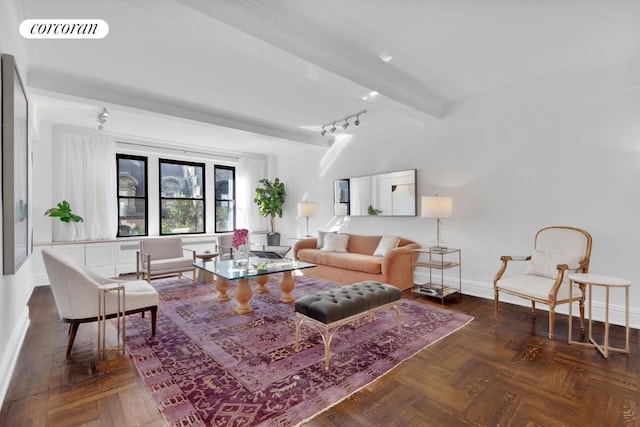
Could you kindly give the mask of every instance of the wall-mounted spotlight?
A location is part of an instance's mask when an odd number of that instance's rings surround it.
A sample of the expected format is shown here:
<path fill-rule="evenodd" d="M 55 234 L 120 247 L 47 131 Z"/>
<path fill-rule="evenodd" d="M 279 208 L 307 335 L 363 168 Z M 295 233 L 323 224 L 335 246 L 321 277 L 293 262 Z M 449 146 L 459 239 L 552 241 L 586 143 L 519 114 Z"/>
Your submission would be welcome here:
<path fill-rule="evenodd" d="M 109 117 L 109 113 L 106 107 L 104 108 L 103 108 L 102 112 L 98 113 L 97 118 L 98 125 L 98 129 L 101 130 L 103 129 L 108 117 Z"/>
<path fill-rule="evenodd" d="M 326 133 L 325 128 L 331 126 L 328 132 L 333 133 L 337 130 L 336 123 L 344 122 L 341 127 L 345 130 L 350 126 L 349 119 L 355 118 L 354 125 L 358 126 L 360 123 L 359 119 L 360 115 L 364 114 L 369 110 L 363 110 L 356 113 L 351 114 L 343 118 L 333 121 L 327 123 L 322 125 L 322 129 L 320 133 L 323 137 Z"/>

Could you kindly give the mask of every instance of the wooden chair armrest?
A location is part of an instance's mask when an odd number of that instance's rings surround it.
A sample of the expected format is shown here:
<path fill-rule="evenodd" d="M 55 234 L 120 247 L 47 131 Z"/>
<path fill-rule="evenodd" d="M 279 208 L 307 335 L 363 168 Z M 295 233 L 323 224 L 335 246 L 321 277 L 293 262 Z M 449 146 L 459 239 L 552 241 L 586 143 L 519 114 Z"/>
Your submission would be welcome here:
<path fill-rule="evenodd" d="M 548 296 L 550 300 L 555 300 L 557 295 L 558 290 L 561 285 L 564 278 L 565 271 L 569 270 L 571 267 L 566 264 L 558 264 L 557 266 L 558 274 L 555 280 L 553 287 L 551 288 Z M 572 271 L 575 268 L 571 268 Z"/>
<path fill-rule="evenodd" d="M 531 255 L 527 255 L 529 256 L 502 256 L 499 258 L 503 261 L 526 261 L 531 260 Z"/>
<path fill-rule="evenodd" d="M 502 264 L 500 268 L 494 277 L 494 287 L 497 283 L 499 281 L 507 268 L 508 262 L 511 261 L 527 261 L 531 260 L 531 255 L 525 256 L 510 256 L 506 255 L 500 257 Z"/>
<path fill-rule="evenodd" d="M 230 256 L 233 256 L 233 250 L 234 250 L 233 246 L 224 245 L 220 245 L 219 243 L 218 248 L 218 253 L 222 255 L 220 252 L 220 249 L 224 250 L 228 250 Z"/>
<path fill-rule="evenodd" d="M 184 251 L 191 252 L 192 257 L 194 262 L 196 261 L 196 250 L 185 248 L 183 246 L 182 250 Z"/>

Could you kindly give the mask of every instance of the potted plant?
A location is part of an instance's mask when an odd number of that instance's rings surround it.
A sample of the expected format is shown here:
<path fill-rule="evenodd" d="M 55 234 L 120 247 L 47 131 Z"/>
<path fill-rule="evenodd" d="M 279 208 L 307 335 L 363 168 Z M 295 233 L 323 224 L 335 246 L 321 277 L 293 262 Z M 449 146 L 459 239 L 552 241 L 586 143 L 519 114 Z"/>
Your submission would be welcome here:
<path fill-rule="evenodd" d="M 45 216 L 56 217 L 60 219 L 60 221 L 68 223 L 71 222 L 83 222 L 83 218 L 77 215 L 73 214 L 69 203 L 64 199 L 63 201 L 57 204 L 57 207 L 51 208 L 45 211 Z"/>
<path fill-rule="evenodd" d="M 73 213 L 70 204 L 65 200 L 58 203 L 56 207 L 46 210 L 44 215 L 59 219 L 63 223 L 69 224 L 83 222 L 83 218 Z M 75 228 L 67 225 L 60 224 L 57 228 L 54 224 L 54 241 L 69 241 L 74 240 L 76 232 Z"/>
<path fill-rule="evenodd" d="M 275 232 L 275 216 L 282 218 L 282 211 L 285 200 L 286 194 L 284 183 L 279 180 L 279 178 L 275 178 L 273 182 L 268 179 L 262 179 L 258 181 L 263 187 L 256 188 L 256 196 L 253 201 L 258 205 L 260 215 L 264 217 L 270 217 L 270 232 L 267 236 L 267 242 L 269 246 L 278 246 L 280 243 L 280 234 Z"/>

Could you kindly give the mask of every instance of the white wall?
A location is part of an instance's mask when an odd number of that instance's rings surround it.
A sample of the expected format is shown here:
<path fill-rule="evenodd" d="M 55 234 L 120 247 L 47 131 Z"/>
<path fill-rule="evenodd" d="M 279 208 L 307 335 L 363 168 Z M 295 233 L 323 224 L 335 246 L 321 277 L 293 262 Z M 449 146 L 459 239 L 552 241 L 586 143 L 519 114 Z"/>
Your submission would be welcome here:
<path fill-rule="evenodd" d="M 33 289 L 31 269 L 31 259 L 28 259 L 14 276 L 2 276 L 0 283 L 0 402 L 3 402 L 17 357 L 29 323 L 27 303 Z M 13 2 L 2 1 L 0 5 L 0 53 L 12 54 L 15 58 L 22 78 L 26 78 L 25 71 L 27 67 L 25 45 L 23 40 L 19 37 L 17 15 Z M 0 244 L 0 258 L 2 255 L 2 248 Z M 0 224 L 2 214 L 0 211 Z"/>
<path fill-rule="evenodd" d="M 531 253 L 535 231 L 549 225 L 569 225 L 584 228 L 594 236 L 590 271 L 632 279 L 631 298 L 632 325 L 640 328 L 640 274 L 635 267 L 639 244 L 638 221 L 640 214 L 640 196 L 637 189 L 640 178 L 640 64 L 636 59 L 612 68 L 558 75 L 520 87 L 514 87 L 451 105 L 447 116 L 439 122 L 418 123 L 406 121 L 388 126 L 379 126 L 363 118 L 352 139 L 346 143 L 337 141 L 327 153 L 302 148 L 277 155 L 279 176 L 288 186 L 287 216 L 295 217 L 295 203 L 305 198 L 318 202 L 318 216 L 310 220 L 310 230 L 327 229 L 339 225 L 346 231 L 367 234 L 398 234 L 428 246 L 435 236 L 435 220 L 423 218 L 354 217 L 341 219 L 332 216 L 332 183 L 334 179 L 413 168 L 417 169 L 417 196 L 439 194 L 454 198 L 454 216 L 444 222 L 442 233 L 449 246 L 462 248 L 463 292 L 493 298 L 492 280 L 500 264 L 499 255 Z M 280 228 L 291 236 L 304 230 L 304 219 L 280 223 Z M 612 297 L 615 322 L 624 322 L 621 292 Z M 602 318 L 603 294 L 596 294 L 594 308 L 596 317 Z M 504 298 L 526 304 L 524 300 Z"/>

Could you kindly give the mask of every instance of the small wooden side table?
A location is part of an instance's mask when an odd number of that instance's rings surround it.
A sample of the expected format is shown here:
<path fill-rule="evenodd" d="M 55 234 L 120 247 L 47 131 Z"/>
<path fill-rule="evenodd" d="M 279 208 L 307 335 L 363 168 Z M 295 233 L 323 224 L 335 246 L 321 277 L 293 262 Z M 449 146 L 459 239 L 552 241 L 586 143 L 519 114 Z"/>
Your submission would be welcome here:
<path fill-rule="evenodd" d="M 214 275 L 207 271 L 202 269 L 198 269 L 197 275 L 197 281 L 204 283 L 210 283 L 214 281 Z M 204 252 L 202 253 L 195 253 L 195 257 L 203 261 L 203 262 L 210 261 L 217 257 L 220 254 L 211 252 Z"/>
<path fill-rule="evenodd" d="M 583 273 L 575 273 L 569 275 L 570 285 L 570 300 L 572 297 L 573 283 L 584 284 L 588 289 L 589 321 L 588 329 L 589 343 L 581 342 L 572 340 L 572 304 L 569 305 L 569 326 L 568 343 L 584 345 L 595 347 L 601 354 L 604 358 L 608 358 L 610 352 L 618 352 L 628 354 L 630 350 L 629 339 L 630 335 L 629 318 L 629 295 L 630 281 L 626 279 L 611 276 Z M 610 288 L 624 288 L 625 292 L 625 321 L 626 335 L 625 348 L 609 347 L 609 314 Z M 605 319 L 604 344 L 600 344 L 592 337 L 592 286 L 600 286 L 605 288 Z"/>
<path fill-rule="evenodd" d="M 98 357 L 105 361 L 107 352 L 113 352 L 125 354 L 125 332 L 126 328 L 125 319 L 125 287 L 123 283 L 110 283 L 98 286 Z M 107 298 L 108 294 L 114 292 L 116 295 L 115 301 L 116 307 L 116 311 L 115 315 L 116 319 L 117 339 L 117 343 L 115 347 L 111 349 L 106 349 L 106 322 L 108 314 L 107 311 Z"/>

